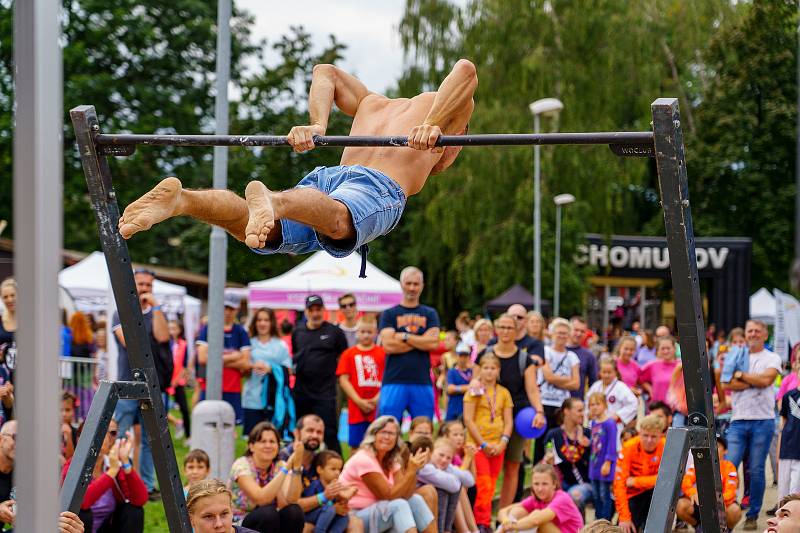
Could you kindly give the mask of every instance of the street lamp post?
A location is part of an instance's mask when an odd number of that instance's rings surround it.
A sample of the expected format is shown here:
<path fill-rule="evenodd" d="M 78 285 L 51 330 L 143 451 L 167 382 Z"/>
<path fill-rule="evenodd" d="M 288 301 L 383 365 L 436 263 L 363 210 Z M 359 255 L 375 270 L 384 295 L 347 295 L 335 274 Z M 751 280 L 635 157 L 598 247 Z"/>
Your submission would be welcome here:
<path fill-rule="evenodd" d="M 554 316 L 559 316 L 560 296 L 560 259 L 561 237 L 561 207 L 574 202 L 576 198 L 571 194 L 560 194 L 554 197 L 554 202 L 556 206 L 556 231 L 554 277 L 554 303 L 553 312 Z"/>
<path fill-rule="evenodd" d="M 541 210 L 540 145 L 534 145 L 534 221 L 533 283 L 534 309 L 541 314 Z M 540 115 L 557 115 L 564 107 L 562 102 L 555 98 L 545 98 L 529 103 L 529 109 L 534 119 L 534 133 L 540 133 Z"/>

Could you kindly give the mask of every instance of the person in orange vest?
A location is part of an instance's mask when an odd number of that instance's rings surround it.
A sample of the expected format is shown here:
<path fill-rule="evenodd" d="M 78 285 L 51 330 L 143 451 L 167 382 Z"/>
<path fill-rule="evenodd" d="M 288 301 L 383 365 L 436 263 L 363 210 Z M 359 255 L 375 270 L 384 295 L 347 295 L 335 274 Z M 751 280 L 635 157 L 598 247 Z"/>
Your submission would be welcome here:
<path fill-rule="evenodd" d="M 651 502 L 665 443 L 663 420 L 658 416 L 652 414 L 643 418 L 640 423 L 639 435 L 630 439 L 624 443 L 617 462 L 613 490 L 620 528 L 626 533 L 637 533 L 643 530 Z"/>
<path fill-rule="evenodd" d="M 716 439 L 720 461 L 720 469 L 727 526 L 731 531 L 740 520 L 742 515 L 742 509 L 736 500 L 738 485 L 738 475 L 736 467 L 729 461 L 724 459 L 727 448 L 727 441 L 722 435 L 717 435 Z M 698 493 L 696 483 L 696 474 L 694 466 L 688 468 L 682 482 L 682 489 L 683 495 L 677 500 L 676 513 L 679 518 L 695 528 L 699 522 L 699 512 Z"/>

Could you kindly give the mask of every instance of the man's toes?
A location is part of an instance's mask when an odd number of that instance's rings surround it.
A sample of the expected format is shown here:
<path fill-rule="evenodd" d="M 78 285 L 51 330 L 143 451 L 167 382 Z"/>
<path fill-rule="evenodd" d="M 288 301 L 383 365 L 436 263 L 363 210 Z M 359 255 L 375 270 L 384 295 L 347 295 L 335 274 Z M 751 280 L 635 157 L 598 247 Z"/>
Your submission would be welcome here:
<path fill-rule="evenodd" d="M 245 243 L 248 247 L 253 248 L 260 248 L 264 246 L 260 244 L 260 240 L 258 236 L 254 234 L 250 234 L 246 236 Z"/>

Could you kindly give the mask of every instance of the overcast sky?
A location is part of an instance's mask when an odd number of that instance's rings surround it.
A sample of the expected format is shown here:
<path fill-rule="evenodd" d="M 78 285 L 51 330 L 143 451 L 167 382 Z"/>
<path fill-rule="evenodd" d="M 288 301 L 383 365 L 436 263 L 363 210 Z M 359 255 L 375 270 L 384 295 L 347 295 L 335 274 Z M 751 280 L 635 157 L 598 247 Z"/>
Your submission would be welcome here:
<path fill-rule="evenodd" d="M 267 38 L 269 48 L 279 37 L 288 33 L 290 26 L 301 25 L 312 35 L 313 42 L 317 50 L 322 49 L 328 40 L 328 35 L 334 34 L 339 41 L 347 46 L 341 66 L 361 79 L 372 90 L 380 92 L 393 85 L 402 73 L 403 55 L 397 29 L 405 4 L 405 0 L 383 0 L 372 2 L 361 0 L 311 0 L 286 2 L 255 0 L 234 0 L 238 8 L 247 10 L 256 17 L 252 35 L 256 40 Z"/>

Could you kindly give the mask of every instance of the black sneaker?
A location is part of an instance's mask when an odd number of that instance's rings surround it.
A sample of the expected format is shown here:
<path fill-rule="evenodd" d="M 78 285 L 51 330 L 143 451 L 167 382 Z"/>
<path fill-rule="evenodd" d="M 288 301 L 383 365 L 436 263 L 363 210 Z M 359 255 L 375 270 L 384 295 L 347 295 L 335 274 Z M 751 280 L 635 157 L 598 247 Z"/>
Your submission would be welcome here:
<path fill-rule="evenodd" d="M 161 495 L 160 491 L 156 488 L 153 489 L 153 490 L 148 493 L 148 501 L 152 502 L 156 502 L 161 500 Z"/>
<path fill-rule="evenodd" d="M 683 531 L 687 531 L 689 530 L 689 526 L 688 525 L 685 521 L 678 519 L 676 521 L 674 529 L 677 530 Z"/>
<path fill-rule="evenodd" d="M 757 518 L 747 517 L 744 522 L 742 529 L 745 531 L 758 531 L 758 525 Z"/>

